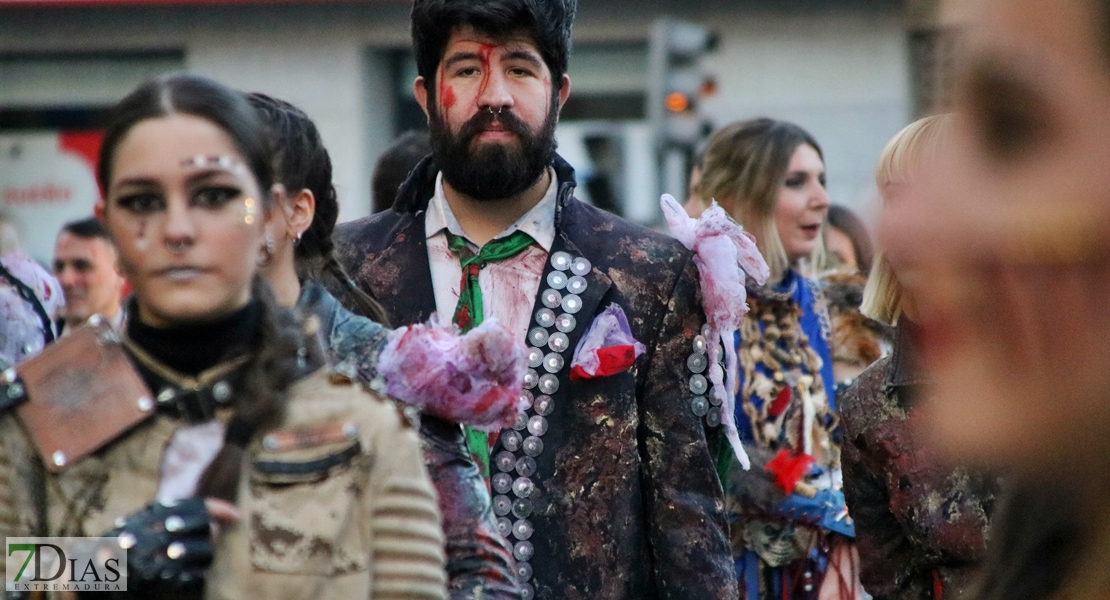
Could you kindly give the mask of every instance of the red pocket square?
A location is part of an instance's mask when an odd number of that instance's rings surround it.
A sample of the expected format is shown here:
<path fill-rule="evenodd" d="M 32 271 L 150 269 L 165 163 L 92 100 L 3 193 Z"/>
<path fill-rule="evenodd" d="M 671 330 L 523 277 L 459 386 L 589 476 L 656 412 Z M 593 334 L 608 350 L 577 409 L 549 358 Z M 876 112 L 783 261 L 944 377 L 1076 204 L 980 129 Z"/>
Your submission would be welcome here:
<path fill-rule="evenodd" d="M 623 310 L 616 304 L 612 304 L 595 318 L 589 329 L 578 344 L 572 364 L 570 376 L 572 380 L 590 379 L 612 375 L 628 369 L 633 365 L 637 357 L 645 351 L 645 347 L 633 337 Z"/>
<path fill-rule="evenodd" d="M 596 351 L 599 362 L 599 366 L 591 376 L 581 365 L 577 365 L 572 368 L 570 375 L 572 380 L 588 379 L 612 375 L 625 370 L 632 366 L 637 356 L 635 346 L 630 344 L 601 348 Z"/>

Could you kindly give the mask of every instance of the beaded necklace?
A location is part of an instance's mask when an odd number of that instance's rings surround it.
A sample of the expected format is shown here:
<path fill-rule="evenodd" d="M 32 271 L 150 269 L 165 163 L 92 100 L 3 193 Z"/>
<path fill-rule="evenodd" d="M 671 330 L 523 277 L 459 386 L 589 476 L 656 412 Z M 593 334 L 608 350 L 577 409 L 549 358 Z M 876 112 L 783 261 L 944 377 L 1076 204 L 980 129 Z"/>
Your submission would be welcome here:
<path fill-rule="evenodd" d="M 801 309 L 789 294 L 770 293 L 766 290 L 749 290 L 750 311 L 742 326 L 738 355 L 743 381 L 740 397 L 742 409 L 749 420 L 754 441 L 759 447 L 771 449 L 789 448 L 796 453 L 804 452 L 813 456 L 819 464 L 827 465 L 838 462 L 829 434 L 836 425 L 837 419 L 830 409 L 821 375 L 822 360 L 811 346 L 808 337 L 801 329 Z"/>

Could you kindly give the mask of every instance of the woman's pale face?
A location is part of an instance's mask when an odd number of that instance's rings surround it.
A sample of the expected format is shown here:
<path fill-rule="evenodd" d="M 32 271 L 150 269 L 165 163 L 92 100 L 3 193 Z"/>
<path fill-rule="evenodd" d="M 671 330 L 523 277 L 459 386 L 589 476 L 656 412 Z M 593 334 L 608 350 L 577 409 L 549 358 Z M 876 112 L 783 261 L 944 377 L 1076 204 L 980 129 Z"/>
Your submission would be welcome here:
<path fill-rule="evenodd" d="M 923 200 L 887 204 L 881 238 L 900 280 L 915 299 L 925 361 L 936 377 L 935 393 L 925 413 L 937 438 L 960 460 L 980 460 L 1049 471 L 1110 450 L 1106 431 L 1110 429 L 1110 314 L 1105 305 L 1110 293 L 1110 145 L 1110 68 L 1099 3 L 1092 0 L 981 0 L 978 20 L 968 29 L 966 67 L 958 91 L 957 110 L 965 119 L 942 154 L 943 161 L 930 182 L 914 189 Z"/>
<path fill-rule="evenodd" d="M 265 222 L 260 188 L 230 137 L 214 123 L 192 115 L 176 114 L 139 121 L 120 141 L 112 161 L 112 172 L 102 216 L 119 252 L 120 263 L 139 301 L 139 318 L 149 326 L 164 327 L 213 320 L 242 307 L 249 301 L 251 282 L 261 256 Z"/>
<path fill-rule="evenodd" d="M 825 171 L 824 164 L 816 149 L 804 143 L 796 149 L 789 163 L 779 194 L 774 213 L 776 227 L 789 261 L 793 263 L 812 254 L 820 241 L 821 225 L 825 220 L 830 202 L 825 187 Z"/>

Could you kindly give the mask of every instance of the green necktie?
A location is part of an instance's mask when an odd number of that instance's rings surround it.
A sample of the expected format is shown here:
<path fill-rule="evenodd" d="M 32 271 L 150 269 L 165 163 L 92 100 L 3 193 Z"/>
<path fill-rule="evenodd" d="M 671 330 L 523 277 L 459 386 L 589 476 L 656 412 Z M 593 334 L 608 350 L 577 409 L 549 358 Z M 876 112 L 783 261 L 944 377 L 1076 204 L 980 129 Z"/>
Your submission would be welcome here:
<path fill-rule="evenodd" d="M 479 282 L 479 272 L 486 264 L 514 257 L 533 243 L 533 238 L 522 231 L 517 230 L 508 237 L 491 240 L 475 254 L 469 247 L 465 238 L 446 232 L 450 251 L 459 257 L 462 273 L 458 303 L 455 310 L 453 321 L 464 334 L 481 323 L 484 317 L 483 297 Z M 465 427 L 468 448 L 488 486 L 490 479 L 489 451 L 490 434 L 470 427 Z"/>

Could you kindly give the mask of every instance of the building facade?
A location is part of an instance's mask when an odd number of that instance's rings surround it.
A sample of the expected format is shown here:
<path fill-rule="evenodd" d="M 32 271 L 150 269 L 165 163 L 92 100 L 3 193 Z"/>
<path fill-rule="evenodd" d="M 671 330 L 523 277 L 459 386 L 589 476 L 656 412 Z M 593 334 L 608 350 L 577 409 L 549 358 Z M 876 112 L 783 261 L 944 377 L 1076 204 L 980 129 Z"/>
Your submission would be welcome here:
<path fill-rule="evenodd" d="M 105 109 L 150 75 L 177 70 L 206 75 L 242 90 L 263 92 L 294 102 L 316 120 L 333 158 L 343 221 L 369 213 L 371 167 L 397 134 L 424 124 L 410 92 L 415 72 L 409 47 L 408 3 L 384 0 L 191 2 L 187 0 L 0 0 L 0 197 L 0 209 L 23 219 L 26 245 L 39 260 L 48 259 L 59 215 L 88 215 L 95 197 L 95 186 L 75 185 L 67 200 L 38 201 L 51 191 L 26 171 L 32 149 L 51 145 L 56 131 L 81 131 L 101 125 Z M 900 3 L 871 0 L 727 0 L 679 1 L 580 0 L 571 64 L 572 94 L 559 129 L 560 148 L 583 178 L 604 180 L 586 190 L 638 222 L 658 221 L 658 192 L 684 197 L 684 189 L 659 190 L 652 182 L 651 133 L 647 123 L 648 41 L 653 20 L 667 15 L 710 27 L 720 42 L 701 60 L 704 71 L 716 81 L 716 93 L 700 102 L 699 111 L 714 126 L 759 115 L 791 120 L 809 129 L 824 146 L 832 200 L 867 211 L 873 201 L 872 179 L 876 159 L 883 146 L 915 113 L 910 47 L 913 28 Z"/>

